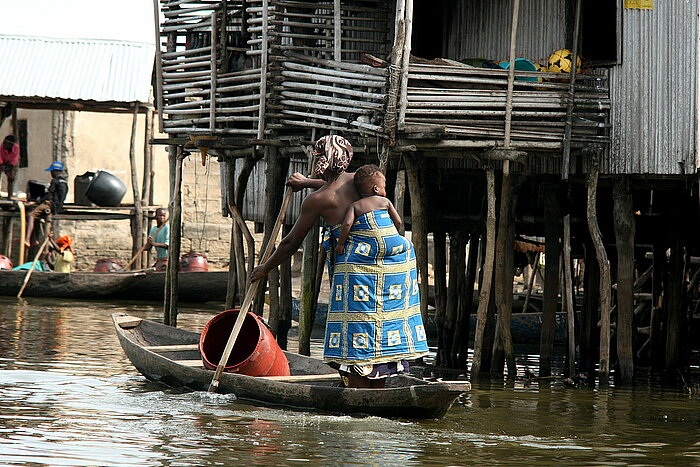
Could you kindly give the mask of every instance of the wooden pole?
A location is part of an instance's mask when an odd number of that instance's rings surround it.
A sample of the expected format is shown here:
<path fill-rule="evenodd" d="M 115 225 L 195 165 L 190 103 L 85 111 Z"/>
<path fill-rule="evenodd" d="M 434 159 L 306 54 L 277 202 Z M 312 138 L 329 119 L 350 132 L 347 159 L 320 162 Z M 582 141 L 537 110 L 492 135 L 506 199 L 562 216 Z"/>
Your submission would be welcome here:
<path fill-rule="evenodd" d="M 292 288 L 292 259 L 291 257 L 280 264 L 280 305 L 279 322 L 277 328 L 277 333 L 276 337 L 278 343 L 283 350 L 287 350 L 288 346 L 288 333 L 291 328 Z M 283 237 L 287 235 L 291 230 L 291 225 L 285 225 L 283 228 Z"/>
<path fill-rule="evenodd" d="M 560 288 L 560 278 L 559 271 L 561 246 L 560 242 L 561 232 L 560 216 L 561 212 L 561 192 L 560 187 L 549 184 L 544 192 L 545 240 L 545 269 L 541 334 L 540 345 L 540 355 L 539 376 L 550 376 L 553 355 L 556 320 L 556 313 L 559 307 L 558 297 Z"/>
<path fill-rule="evenodd" d="M 398 99 L 399 104 L 398 117 L 398 129 L 402 129 L 405 123 L 406 113 L 408 102 L 407 94 L 410 59 L 412 43 L 412 32 L 414 4 L 414 0 L 402 0 L 405 5 L 404 14 L 404 35 L 403 48 L 401 64 L 400 85 Z"/>
<path fill-rule="evenodd" d="M 154 90 L 157 104 L 159 128 L 160 133 L 164 132 L 163 121 L 163 80 L 162 57 L 161 47 L 160 26 L 160 0 L 153 0 L 155 36 L 155 50 L 156 54 L 155 58 L 156 76 L 156 89 Z M 174 40 L 170 40 L 173 34 L 168 34 L 168 45 L 167 49 L 169 53 L 175 50 L 175 45 Z"/>
<path fill-rule="evenodd" d="M 684 343 L 684 332 L 686 328 L 685 291 L 686 264 L 685 259 L 685 247 L 683 239 L 683 224 L 680 220 L 681 212 L 688 212 L 689 208 L 687 204 L 682 204 L 685 209 L 677 209 L 673 228 L 670 233 L 671 247 L 669 261 L 669 270 L 668 279 L 665 287 L 667 298 L 666 315 L 667 313 L 666 328 L 665 366 L 666 371 L 676 371 L 682 369 L 683 356 L 681 351 Z"/>
<path fill-rule="evenodd" d="M 466 246 L 467 236 L 465 231 L 457 231 L 451 238 L 449 260 L 449 282 L 447 290 L 447 298 L 445 328 L 444 332 L 445 336 L 446 358 L 446 362 L 450 368 L 457 368 L 457 356 L 455 352 L 455 334 L 457 327 L 457 317 L 460 312 L 460 304 L 463 304 L 463 284 L 465 280 L 466 268 Z"/>
<path fill-rule="evenodd" d="M 213 134 L 216 130 L 216 102 L 217 80 L 217 74 L 218 70 L 217 65 L 217 42 L 218 38 L 216 29 L 217 27 L 217 12 L 215 11 L 211 13 L 211 25 L 210 44 L 211 48 L 210 67 L 210 75 L 211 83 L 210 87 L 209 120 L 209 131 Z M 226 29 L 226 19 L 225 16 L 222 20 L 222 28 Z M 223 55 L 225 58 L 226 51 L 224 48 Z"/>
<path fill-rule="evenodd" d="M 144 145 L 144 160 L 143 167 L 142 190 L 141 198 L 142 204 L 151 204 L 152 194 L 153 168 L 153 155 L 151 143 L 153 124 L 153 110 L 149 107 L 145 114 Z"/>
<path fill-rule="evenodd" d="M 22 295 L 37 264 L 37 262 L 47 246 L 49 241 L 49 236 L 51 229 L 51 222 L 47 222 L 46 236 L 43 242 L 37 252 L 30 268 L 25 276 L 24 280 L 20 289 L 17 294 L 17 298 L 21 298 Z"/>
<path fill-rule="evenodd" d="M 611 288 L 610 265 L 598 225 L 596 204 L 597 200 L 597 187 L 599 171 L 598 162 L 598 154 L 593 156 L 593 164 L 587 180 L 587 219 L 589 232 L 594 246 L 600 274 L 600 338 L 599 380 L 601 385 L 607 385 L 609 380 L 610 362 L 610 322 L 611 300 Z"/>
<path fill-rule="evenodd" d="M 435 315 L 435 320 L 438 335 L 437 340 L 437 345 L 436 366 L 444 366 L 449 365 L 449 351 L 446 346 L 445 341 L 445 323 L 447 299 L 447 276 L 446 235 L 444 231 L 440 230 L 436 230 L 433 234 L 434 252 L 433 268 L 434 273 Z"/>
<path fill-rule="evenodd" d="M 599 320 L 600 286 L 600 279 L 599 270 L 594 247 L 590 238 L 585 245 L 585 253 L 584 288 L 585 292 L 583 299 L 581 317 L 580 362 L 580 367 L 588 376 L 591 381 L 595 376 L 595 370 L 596 358 L 598 354 L 599 330 L 597 324 Z"/>
<path fill-rule="evenodd" d="M 469 336 L 470 334 L 470 317 L 474 302 L 474 286 L 476 279 L 479 252 L 480 236 L 478 232 L 473 232 L 470 237 L 465 281 L 466 291 L 464 295 L 463 304 L 460 308 L 460 312 L 456 328 L 453 348 L 457 348 L 452 352 L 457 354 L 457 368 L 466 369 L 467 367 Z"/>
<path fill-rule="evenodd" d="M 398 170 L 396 174 L 396 178 L 395 189 L 394 193 L 395 207 L 401 219 L 404 219 L 405 203 L 406 175 L 405 170 Z M 405 226 L 406 225 L 402 224 L 399 230 L 399 234 L 403 236 L 405 233 Z"/>
<path fill-rule="evenodd" d="M 268 38 L 269 16 L 269 0 L 262 0 L 262 33 L 261 52 L 260 73 L 260 91 L 258 123 L 257 134 L 257 138 L 261 140 L 264 138 L 265 126 L 266 99 L 267 89 L 268 56 L 269 50 Z"/>
<path fill-rule="evenodd" d="M 628 176 L 622 176 L 616 180 L 613 190 L 613 213 L 617 252 L 617 324 L 616 329 L 617 339 L 617 354 L 620 373 L 620 380 L 625 383 L 632 383 L 634 379 L 633 316 L 634 306 L 634 294 L 633 285 L 635 280 L 634 275 L 635 224 L 633 212 L 632 195 L 630 189 L 630 180 Z"/>
<path fill-rule="evenodd" d="M 133 102 L 133 108 L 130 147 L 129 158 L 130 162 L 132 189 L 134 201 L 134 208 L 132 222 L 132 256 L 138 256 L 143 250 L 142 246 L 143 220 L 143 209 L 141 201 L 141 193 L 139 189 L 137 164 L 135 154 L 136 138 L 136 134 L 138 119 L 138 114 L 139 106 L 138 102 Z M 138 269 L 143 266 L 141 259 L 137 257 L 136 264 Z M 147 140 L 144 145 L 148 145 Z"/>
<path fill-rule="evenodd" d="M 178 300 L 179 277 L 178 277 L 180 252 L 181 248 L 182 218 L 182 194 L 181 190 L 182 180 L 182 166 L 185 153 L 180 150 L 176 150 L 174 155 L 175 157 L 175 172 L 173 192 L 169 205 L 169 222 L 170 226 L 169 231 L 168 260 L 166 280 L 170 284 L 165 288 L 168 292 L 168 308 L 166 311 L 168 319 L 166 324 L 177 328 Z"/>
<path fill-rule="evenodd" d="M 484 344 L 484 333 L 486 325 L 493 275 L 494 256 L 495 252 L 496 222 L 496 203 L 494 170 L 492 166 L 487 166 L 485 171 L 486 175 L 487 201 L 486 229 L 485 236 L 486 241 L 481 284 L 479 290 L 479 301 L 475 334 L 474 351 L 471 372 L 471 378 L 476 379 L 481 372 L 482 356 Z"/>
<path fill-rule="evenodd" d="M 427 225 L 428 218 L 426 189 L 425 188 L 425 160 L 419 157 L 410 156 L 404 158 L 411 201 L 411 225 L 412 239 L 415 249 L 417 267 L 420 280 L 419 284 L 420 292 L 421 313 L 424 324 L 428 322 L 428 305 L 429 283 L 428 274 Z"/>
<path fill-rule="evenodd" d="M 302 285 L 299 308 L 299 353 L 302 355 L 310 355 L 310 339 L 313 323 L 313 316 L 315 312 L 313 305 L 314 300 L 313 296 L 316 282 L 317 262 L 317 254 L 319 246 L 319 223 L 317 222 L 311 229 L 305 238 L 303 243 L 302 266 L 301 270 L 302 278 Z"/>
<path fill-rule="evenodd" d="M 572 287 L 571 249 L 570 244 L 571 233 L 570 216 L 567 212 L 563 219 L 563 242 L 562 247 L 563 279 L 562 303 L 565 306 L 567 319 L 567 336 L 568 374 L 570 378 L 576 375 L 576 360 L 575 327 L 574 302 L 574 297 Z"/>
<path fill-rule="evenodd" d="M 25 246 L 24 241 L 26 234 L 26 217 L 25 206 L 23 202 L 17 200 L 17 205 L 19 209 L 20 230 L 19 243 L 19 258 L 18 263 L 19 265 L 24 264 L 25 254 Z"/>

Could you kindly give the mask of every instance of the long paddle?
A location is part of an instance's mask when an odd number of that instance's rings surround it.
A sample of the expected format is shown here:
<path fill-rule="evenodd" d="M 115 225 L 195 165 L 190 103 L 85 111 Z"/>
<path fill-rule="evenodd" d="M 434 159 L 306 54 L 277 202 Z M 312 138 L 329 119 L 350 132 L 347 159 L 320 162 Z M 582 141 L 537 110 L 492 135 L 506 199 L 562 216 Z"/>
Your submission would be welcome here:
<path fill-rule="evenodd" d="M 123 269 L 128 270 L 129 268 L 135 261 L 145 250 L 148 246 L 148 243 L 147 243 L 141 247 L 129 262 Z M 163 223 L 154 233 L 152 236 L 148 236 L 154 238 L 161 230 L 166 224 L 167 223 Z"/>
<path fill-rule="evenodd" d="M 49 241 L 49 236 L 48 233 L 44 241 L 41 245 L 34 259 L 30 268 L 25 276 L 24 281 L 17 295 L 17 298 L 21 298 L 21 296 L 32 274 L 36 267 L 37 262 L 40 256 L 43 252 L 47 245 Z M 50 223 L 47 232 L 48 232 L 50 228 Z"/>
<path fill-rule="evenodd" d="M 26 224 L 25 207 L 23 202 L 17 200 L 17 205 L 19 209 L 20 217 L 20 231 L 19 254 L 19 259 L 18 264 L 24 264 L 25 251 L 25 247 L 24 240 L 26 233 Z"/>
<path fill-rule="evenodd" d="M 207 392 L 215 392 L 218 388 L 221 376 L 228 360 L 248 311 L 262 281 L 262 280 L 249 284 L 243 302 L 220 360 Z M 270 256 L 274 247 L 294 191 L 289 187 L 286 191 L 282 206 L 263 254 L 260 259 L 260 264 L 264 263 Z"/>

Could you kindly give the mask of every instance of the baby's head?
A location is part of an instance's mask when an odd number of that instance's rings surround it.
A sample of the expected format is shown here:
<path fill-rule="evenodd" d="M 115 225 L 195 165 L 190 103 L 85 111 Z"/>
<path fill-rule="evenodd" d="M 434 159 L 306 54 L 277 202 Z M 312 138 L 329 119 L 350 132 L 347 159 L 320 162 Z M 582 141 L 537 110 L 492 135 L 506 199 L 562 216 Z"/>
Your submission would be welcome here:
<path fill-rule="evenodd" d="M 361 196 L 369 196 L 376 195 L 386 197 L 386 180 L 384 175 L 378 166 L 371 164 L 360 167 L 355 173 L 354 178 L 354 182 L 356 189 Z"/>

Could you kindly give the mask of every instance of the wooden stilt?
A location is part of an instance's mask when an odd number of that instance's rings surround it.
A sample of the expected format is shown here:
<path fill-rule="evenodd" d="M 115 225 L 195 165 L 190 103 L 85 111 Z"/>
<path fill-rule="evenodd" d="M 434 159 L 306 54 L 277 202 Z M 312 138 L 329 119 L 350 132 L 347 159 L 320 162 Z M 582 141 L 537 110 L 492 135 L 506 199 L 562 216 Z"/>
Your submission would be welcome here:
<path fill-rule="evenodd" d="M 449 267 L 449 283 L 447 291 L 447 299 L 445 320 L 444 337 L 446 352 L 446 364 L 451 368 L 457 368 L 457 355 L 453 352 L 454 346 L 454 339 L 457 322 L 457 317 L 462 296 L 463 286 L 465 280 L 466 264 L 466 232 L 462 231 L 457 231 L 451 238 L 450 244 Z"/>
<path fill-rule="evenodd" d="M 571 235 L 570 215 L 568 214 L 563 217 L 563 233 L 562 256 L 563 272 L 562 303 L 566 310 L 567 322 L 567 346 L 568 374 L 571 378 L 576 375 L 576 358 L 574 301 L 574 297 L 572 289 L 571 247 L 570 243 Z"/>
<path fill-rule="evenodd" d="M 313 324 L 313 316 L 316 312 L 313 308 L 313 297 L 316 280 L 317 258 L 319 243 L 319 222 L 310 230 L 305 239 L 303 245 L 302 274 L 302 285 L 300 301 L 299 326 L 299 353 L 303 355 L 310 355 L 310 337 Z"/>
<path fill-rule="evenodd" d="M 508 361 L 509 377 L 515 377 L 515 366 L 510 325 L 510 318 L 512 310 L 513 280 L 513 250 L 514 246 L 513 227 L 514 218 L 513 214 L 511 178 L 510 173 L 504 170 L 501 188 L 500 210 L 496 246 L 494 275 L 495 287 L 495 300 L 497 311 L 497 325 L 491 364 L 491 374 L 503 374 L 504 359 Z"/>
<path fill-rule="evenodd" d="M 682 351 L 684 344 L 684 331 L 686 327 L 685 296 L 685 277 L 686 273 L 685 252 L 685 247 L 682 237 L 683 226 L 680 221 L 680 209 L 675 216 L 676 221 L 674 227 L 670 232 L 671 240 L 671 251 L 669 259 L 669 269 L 668 280 L 665 288 L 668 298 L 666 310 L 667 314 L 666 329 L 665 368 L 668 372 L 683 369 L 683 357 Z"/>
<path fill-rule="evenodd" d="M 270 241 L 276 242 L 276 239 L 270 239 L 270 235 L 275 224 L 278 212 L 279 212 L 284 194 L 284 181 L 286 177 L 287 168 L 285 163 L 281 159 L 279 152 L 276 147 L 267 147 L 265 150 L 265 158 L 267 167 L 266 174 L 265 207 L 265 216 L 264 220 L 265 228 L 264 244 Z M 276 324 L 279 320 L 279 273 L 277 267 L 268 274 L 268 289 L 270 320 Z M 273 334 L 276 334 L 277 329 L 273 329 Z M 262 295 L 264 298 L 264 289 Z"/>
<path fill-rule="evenodd" d="M 405 206 L 406 171 L 404 170 L 399 170 L 396 174 L 396 181 L 394 193 L 395 207 L 399 215 L 402 219 L 404 218 Z M 402 224 L 399 230 L 400 235 L 405 235 L 405 226 L 406 225 Z"/>
<path fill-rule="evenodd" d="M 529 278 L 529 282 L 527 288 L 526 296 L 522 310 L 523 313 L 527 312 L 528 307 L 534 285 L 535 280 L 539 266 L 540 260 L 540 252 L 536 252 L 533 262 L 531 266 L 531 274 Z"/>
<path fill-rule="evenodd" d="M 457 359 L 456 368 L 467 369 L 468 348 L 470 331 L 470 317 L 474 302 L 474 287 L 477 269 L 480 237 L 478 233 L 471 233 L 469 241 L 469 246 L 465 280 L 465 291 L 461 301 L 457 323 L 455 329 L 455 336 L 453 346 L 453 353 L 457 353 Z"/>
<path fill-rule="evenodd" d="M 550 376 L 553 352 L 555 329 L 555 320 L 558 309 L 558 298 L 560 286 L 559 266 L 560 262 L 561 213 L 560 204 L 561 190 L 556 185 L 548 185 L 544 193 L 545 237 L 545 268 L 542 323 L 540 345 L 540 357 L 539 376 Z"/>
<path fill-rule="evenodd" d="M 447 297 L 446 256 L 446 235 L 444 231 L 436 231 L 433 233 L 434 251 L 433 270 L 434 274 L 435 306 L 435 320 L 438 334 L 436 364 L 438 366 L 447 366 L 448 359 L 446 358 L 448 351 L 445 346 L 445 324 Z"/>
<path fill-rule="evenodd" d="M 617 355 L 621 381 L 625 383 L 632 383 L 634 378 L 633 320 L 634 300 L 633 288 L 634 280 L 634 249 L 635 225 L 630 187 L 630 181 L 628 176 L 623 176 L 616 181 L 613 191 L 614 208 L 613 213 L 617 253 L 617 324 L 616 329 L 617 339 Z"/>
<path fill-rule="evenodd" d="M 486 168 L 487 201 L 486 230 L 484 235 L 486 242 L 483 265 L 483 271 L 479 296 L 479 304 L 477 312 L 477 321 L 475 333 L 475 338 L 473 359 L 471 371 L 471 377 L 476 378 L 480 374 L 484 349 L 484 335 L 486 324 L 491 291 L 491 287 L 493 276 L 493 264 L 495 251 L 496 223 L 496 216 L 495 211 L 496 207 L 495 184 L 494 170 L 491 165 Z"/>
<path fill-rule="evenodd" d="M 585 245 L 584 295 L 582 307 L 580 337 L 579 341 L 580 349 L 580 368 L 593 380 L 595 376 L 595 368 L 598 357 L 599 329 L 597 325 L 599 320 L 600 284 L 600 279 L 598 263 L 596 259 L 595 249 L 590 238 Z"/>
<path fill-rule="evenodd" d="M 650 320 L 650 326 L 652 333 L 650 337 L 650 360 L 653 368 L 657 369 L 661 369 L 664 363 L 663 353 L 665 346 L 665 336 L 661 333 L 655 333 L 658 327 L 653 318 L 657 315 L 660 317 L 659 322 L 661 322 L 666 315 L 665 311 L 667 307 L 668 298 L 665 296 L 664 287 L 668 282 L 668 267 L 666 253 L 666 243 L 659 228 L 655 233 L 656 237 L 653 246 L 652 296 L 652 312 L 656 312 Z"/>
<path fill-rule="evenodd" d="M 428 321 L 428 305 L 427 300 L 429 291 L 428 268 L 427 233 L 427 223 L 428 219 L 426 194 L 425 190 L 424 167 L 424 159 L 413 157 L 405 157 L 406 168 L 411 204 L 411 223 L 412 241 L 415 247 L 416 261 L 419 277 L 419 284 L 421 299 L 421 313 L 424 323 Z"/>
<path fill-rule="evenodd" d="M 599 374 L 600 385 L 608 385 L 610 366 L 610 327 L 611 293 L 610 265 L 598 225 L 596 204 L 597 200 L 597 188 L 599 169 L 597 156 L 595 154 L 592 168 L 589 174 L 587 182 L 587 218 L 589 231 L 595 250 L 599 270 L 600 296 L 600 351 Z"/>
<path fill-rule="evenodd" d="M 135 102 L 133 106 L 132 122 L 129 157 L 131 172 L 131 180 L 134 203 L 134 208 L 132 220 L 132 257 L 137 255 L 143 245 L 142 241 L 143 229 L 143 209 L 141 201 L 141 194 L 139 187 L 137 165 L 135 151 L 139 104 Z M 136 268 L 143 268 L 142 254 L 136 260 Z"/>
<path fill-rule="evenodd" d="M 177 327 L 178 302 L 178 269 L 181 247 L 182 221 L 182 194 L 181 190 L 182 180 L 182 167 L 184 155 L 179 150 L 174 153 L 175 159 L 175 177 L 173 189 L 174 194 L 169 204 L 169 209 L 170 213 L 169 220 L 170 227 L 169 232 L 168 261 L 166 281 L 170 281 L 167 288 L 169 295 L 169 307 L 167 311 L 168 317 L 168 325 Z"/>
<path fill-rule="evenodd" d="M 176 145 L 168 145 L 168 152 L 169 176 L 169 207 L 171 206 L 175 196 L 176 177 L 179 155 L 179 147 Z M 170 319 L 171 299 L 171 291 L 172 285 L 171 270 L 166 267 L 166 273 L 164 289 L 164 315 L 163 322 L 167 325 L 171 325 Z M 172 237 L 172 210 L 169 210 L 170 235 Z"/>
<path fill-rule="evenodd" d="M 282 349 L 287 350 L 288 344 L 288 333 L 291 327 L 292 321 L 291 315 L 292 299 L 292 260 L 290 257 L 280 265 L 280 306 L 279 321 L 277 325 L 277 333 L 276 337 L 278 343 Z M 291 229 L 290 224 L 283 226 L 283 237 L 287 235 Z"/>

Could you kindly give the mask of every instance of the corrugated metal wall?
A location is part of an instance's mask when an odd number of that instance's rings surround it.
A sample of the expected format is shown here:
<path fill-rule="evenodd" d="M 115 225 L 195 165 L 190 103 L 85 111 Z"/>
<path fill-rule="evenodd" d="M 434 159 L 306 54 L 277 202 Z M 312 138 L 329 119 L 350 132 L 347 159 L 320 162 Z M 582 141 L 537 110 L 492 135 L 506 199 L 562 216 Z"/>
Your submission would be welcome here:
<path fill-rule="evenodd" d="M 610 69 L 612 141 L 611 156 L 601 168 L 605 173 L 658 174 L 682 174 L 680 160 L 684 163 L 685 173 L 695 172 L 695 136 L 697 115 L 695 106 L 696 78 L 697 0 L 666 0 L 654 2 L 654 10 L 623 9 L 622 64 Z"/>
<path fill-rule="evenodd" d="M 458 60 L 468 58 L 482 58 L 500 61 L 509 59 L 511 24 L 512 20 L 513 0 L 455 0 L 447 3 L 446 9 L 447 25 L 443 46 L 448 58 Z M 564 47 L 566 35 L 566 2 L 561 0 L 526 0 L 521 3 L 517 41 L 516 56 L 536 61 L 545 60 L 553 51 Z"/>

